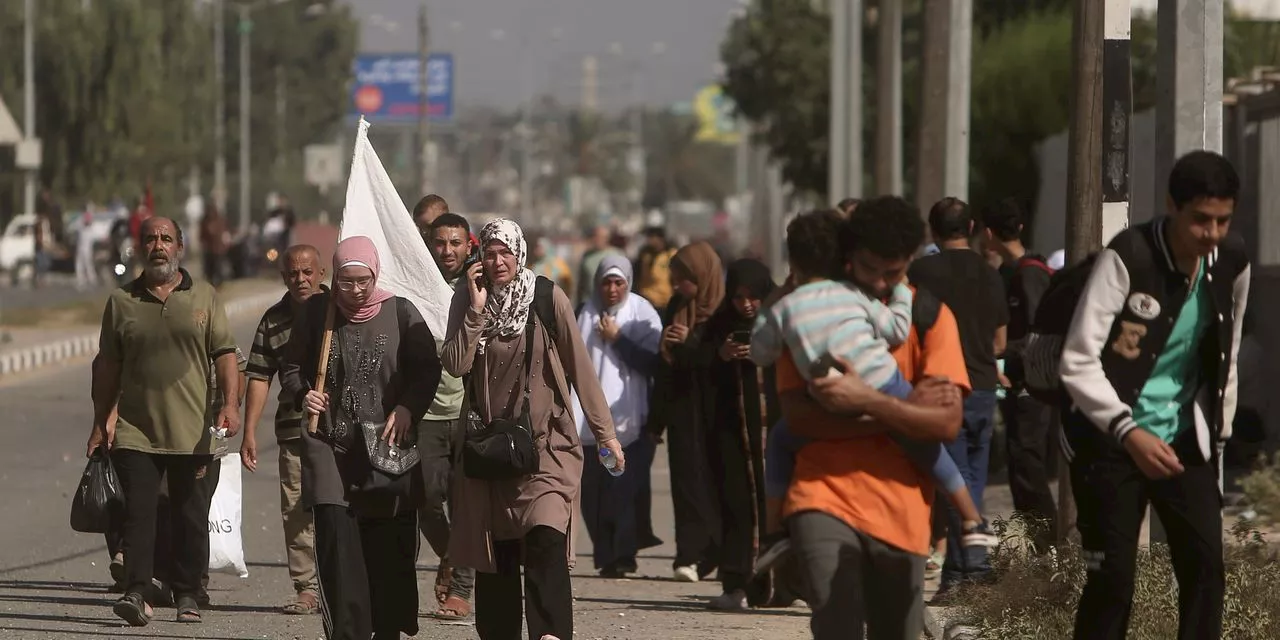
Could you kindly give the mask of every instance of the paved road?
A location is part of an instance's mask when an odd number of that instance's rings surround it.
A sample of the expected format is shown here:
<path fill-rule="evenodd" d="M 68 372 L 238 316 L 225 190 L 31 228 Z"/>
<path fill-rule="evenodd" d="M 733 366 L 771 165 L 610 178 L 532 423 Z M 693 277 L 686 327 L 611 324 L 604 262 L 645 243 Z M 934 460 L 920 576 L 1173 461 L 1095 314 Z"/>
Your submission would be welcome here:
<path fill-rule="evenodd" d="M 89 377 L 87 362 L 81 361 L 0 382 L 0 405 L 6 445 L 0 451 L 0 600 L 0 639 L 51 639 L 127 637 L 234 639 L 314 639 L 322 636 L 319 617 L 286 617 L 274 611 L 292 595 L 286 569 L 280 519 L 274 443 L 264 440 L 258 474 L 244 474 L 244 523 L 246 552 L 251 574 L 247 579 L 215 574 L 210 585 L 214 606 L 198 628 L 172 622 L 173 610 L 160 609 L 151 626 L 140 630 L 126 627 L 110 613 L 106 554 L 100 536 L 74 533 L 67 525 L 68 506 L 84 463 L 83 452 L 92 412 L 88 399 Z M 584 534 L 579 541 L 579 567 L 574 576 L 577 639 L 667 639 L 782 640 L 807 637 L 807 610 L 801 607 L 744 614 L 719 614 L 705 611 L 705 600 L 719 592 L 717 584 L 679 584 L 668 580 L 673 544 L 647 551 L 640 560 L 641 579 L 604 581 L 590 571 L 589 543 Z M 429 596 L 436 560 L 425 543 L 419 560 L 423 618 L 419 638 L 450 640 L 476 637 L 473 627 L 444 625 L 424 616 L 432 610 Z M 654 521 L 661 537 L 673 540 L 665 454 L 655 466 Z M 248 344 L 253 324 L 242 321 L 235 328 L 242 344 Z"/>

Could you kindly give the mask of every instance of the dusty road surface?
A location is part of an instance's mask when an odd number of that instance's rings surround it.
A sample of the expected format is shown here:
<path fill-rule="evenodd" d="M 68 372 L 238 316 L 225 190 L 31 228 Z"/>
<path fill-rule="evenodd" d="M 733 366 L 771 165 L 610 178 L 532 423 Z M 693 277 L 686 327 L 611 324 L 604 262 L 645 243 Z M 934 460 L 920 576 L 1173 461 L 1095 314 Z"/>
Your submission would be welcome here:
<path fill-rule="evenodd" d="M 0 382 L 0 422 L 5 442 L 0 459 L 0 639 L 140 638 L 269 639 L 314 639 L 323 637 L 319 616 L 291 617 L 276 612 L 292 595 L 285 559 L 279 508 L 275 445 L 269 423 L 260 427 L 258 473 L 244 473 L 244 541 L 251 576 L 245 579 L 215 573 L 210 587 L 213 604 L 201 625 L 176 624 L 173 609 L 159 609 L 150 627 L 131 629 L 109 611 L 115 596 L 108 593 L 107 557 L 101 536 L 74 533 L 67 524 L 69 504 L 84 463 L 84 447 L 91 421 L 88 362 L 81 360 Z M 808 610 L 802 606 L 740 614 L 706 612 L 705 601 L 720 592 L 716 583 L 682 584 L 668 580 L 673 549 L 672 522 L 665 454 L 660 452 L 654 470 L 654 527 L 669 544 L 647 551 L 640 560 L 640 578 L 625 580 L 599 579 L 591 569 L 589 540 L 580 535 L 578 568 L 574 577 L 576 632 L 577 639 L 656 639 L 783 640 L 808 637 Z M 476 637 L 473 625 L 443 625 L 426 615 L 435 608 L 430 594 L 436 560 L 425 543 L 419 559 L 421 627 L 418 638 L 450 640 Z M 237 335 L 247 352 L 256 318 L 235 322 Z M 273 416 L 274 402 L 263 415 Z"/>

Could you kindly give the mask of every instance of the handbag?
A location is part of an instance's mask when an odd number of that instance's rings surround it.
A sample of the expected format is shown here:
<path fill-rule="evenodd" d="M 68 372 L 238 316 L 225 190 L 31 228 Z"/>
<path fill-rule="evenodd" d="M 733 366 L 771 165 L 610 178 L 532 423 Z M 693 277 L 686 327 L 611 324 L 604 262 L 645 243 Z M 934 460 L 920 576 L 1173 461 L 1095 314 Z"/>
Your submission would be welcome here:
<path fill-rule="evenodd" d="M 516 419 L 497 418 L 486 425 L 475 410 L 468 411 L 467 429 L 462 449 L 463 471 L 468 478 L 479 480 L 503 480 L 520 478 L 537 472 L 539 468 L 539 456 L 534 440 L 529 399 L 535 322 L 535 314 L 531 308 L 526 322 L 523 395 L 520 413 Z"/>
<path fill-rule="evenodd" d="M 370 464 L 375 470 L 392 475 L 402 475 L 420 463 L 420 453 L 416 445 L 416 429 L 410 429 L 406 443 L 402 445 L 394 442 L 389 443 L 382 438 L 386 426 L 385 422 L 361 422 L 361 431 Z"/>

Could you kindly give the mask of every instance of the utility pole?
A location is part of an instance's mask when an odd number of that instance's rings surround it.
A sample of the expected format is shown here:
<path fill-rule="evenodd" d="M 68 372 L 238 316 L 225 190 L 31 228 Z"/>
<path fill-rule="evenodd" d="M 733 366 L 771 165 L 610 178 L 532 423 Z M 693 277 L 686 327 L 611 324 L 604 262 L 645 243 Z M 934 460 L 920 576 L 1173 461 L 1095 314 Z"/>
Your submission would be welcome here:
<path fill-rule="evenodd" d="M 419 80 L 419 105 L 417 138 L 418 156 L 418 165 L 420 185 L 419 192 L 420 196 L 431 192 L 432 186 L 429 179 L 430 118 L 428 89 L 429 83 L 429 29 L 427 13 L 427 1 L 423 0 L 420 6 L 418 26 Z"/>
<path fill-rule="evenodd" d="M 832 0 L 829 4 L 831 16 L 830 118 L 829 137 L 829 181 L 827 205 L 832 207 L 848 194 L 844 180 L 847 176 L 848 154 L 847 141 L 848 109 L 847 98 L 850 92 L 847 87 L 849 58 L 848 53 L 848 13 L 849 9 L 848 0 Z"/>
<path fill-rule="evenodd" d="M 1166 200 L 1166 179 L 1177 157 L 1193 150 L 1222 151 L 1222 122 L 1224 0 L 1161 0 L 1157 14 L 1157 91 L 1155 113 L 1155 177 L 1157 207 L 1163 207 Z"/>
<path fill-rule="evenodd" d="M 863 81 L 863 4 L 862 0 L 844 0 L 849 4 L 845 14 L 847 24 L 845 30 L 847 34 L 845 96 L 845 156 L 844 161 L 845 173 L 842 197 L 860 198 L 863 194 Z"/>
<path fill-rule="evenodd" d="M 24 53 L 24 142 L 31 145 L 36 139 L 36 107 L 34 79 L 34 42 L 35 0 L 24 0 L 24 11 L 23 45 Z M 35 213 L 37 172 L 39 171 L 38 166 L 27 169 L 25 173 L 23 205 L 23 213 Z"/>
<path fill-rule="evenodd" d="M 950 45 L 950 0 L 924 0 L 923 13 L 923 34 L 921 72 L 922 89 L 916 179 L 916 202 L 923 216 L 927 214 L 934 204 L 945 196 L 947 107 Z"/>
<path fill-rule="evenodd" d="M 251 122 L 250 81 L 250 40 L 252 28 L 249 5 L 239 4 L 240 58 L 240 133 L 239 166 L 240 177 L 239 194 L 239 220 L 238 231 L 242 233 L 248 231 L 250 220 L 250 193 L 251 179 L 250 170 Z"/>
<path fill-rule="evenodd" d="M 876 190 L 879 195 L 899 195 L 903 192 L 902 177 L 903 149 L 902 112 L 902 0 L 880 0 L 877 15 L 878 40 L 877 63 L 877 102 L 876 163 Z"/>
<path fill-rule="evenodd" d="M 1106 0 L 1076 0 L 1073 19 L 1072 69 L 1071 120 L 1068 142 L 1067 258 L 1069 264 L 1077 263 L 1101 246 L 1102 234 L 1102 173 L 1099 169 L 1102 162 L 1102 123 L 1103 19 Z M 1076 525 L 1076 509 L 1071 487 L 1069 466 L 1064 457 L 1060 457 L 1058 467 L 1058 542 L 1065 542 Z"/>
<path fill-rule="evenodd" d="M 923 215 L 939 200 L 947 196 L 968 199 L 968 174 L 972 45 L 972 0 L 924 0 L 924 49 L 922 65 L 923 99 L 921 117 L 917 177 L 917 203 Z"/>
<path fill-rule="evenodd" d="M 598 106 L 598 66 L 597 59 L 593 56 L 588 55 L 583 58 L 582 69 L 583 76 L 582 81 L 582 109 L 584 114 L 596 112 Z"/>
<path fill-rule="evenodd" d="M 218 211 L 226 216 L 226 177 L 225 132 L 226 119 L 225 104 L 225 39 L 224 28 L 225 8 L 222 0 L 213 0 L 214 22 L 215 88 L 215 125 L 214 132 L 216 153 L 214 171 L 214 204 Z"/>
<path fill-rule="evenodd" d="M 947 121 L 944 182 L 945 196 L 951 196 L 967 200 L 969 179 L 970 122 L 973 0 L 950 0 L 948 74 L 946 108 Z"/>
<path fill-rule="evenodd" d="M 286 119 L 287 104 L 284 67 L 277 62 L 274 69 L 276 108 L 276 126 L 275 173 L 273 177 L 277 182 L 284 178 L 283 173 L 287 130 Z"/>

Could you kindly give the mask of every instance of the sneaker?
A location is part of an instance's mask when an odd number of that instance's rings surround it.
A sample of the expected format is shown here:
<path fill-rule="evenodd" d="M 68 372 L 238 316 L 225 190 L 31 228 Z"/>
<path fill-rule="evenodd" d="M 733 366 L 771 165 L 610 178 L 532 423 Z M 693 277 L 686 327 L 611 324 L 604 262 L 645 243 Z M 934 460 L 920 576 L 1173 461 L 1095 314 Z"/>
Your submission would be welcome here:
<path fill-rule="evenodd" d="M 691 566 L 681 566 L 674 569 L 673 575 L 674 579 L 678 582 L 696 583 L 699 582 L 699 578 L 697 570 L 695 566 L 689 565 Z"/>
<path fill-rule="evenodd" d="M 759 575 L 767 572 L 779 563 L 791 551 L 792 545 L 789 537 L 780 537 L 763 551 L 757 560 L 754 566 L 754 575 Z"/>
<path fill-rule="evenodd" d="M 991 548 L 997 547 L 1000 541 L 998 536 L 993 533 L 986 522 L 984 521 L 975 526 L 964 530 L 962 537 L 962 544 L 966 547 L 974 547 L 979 546 Z"/>
<path fill-rule="evenodd" d="M 708 604 L 708 609 L 719 611 L 744 611 L 748 609 L 747 600 L 745 591 L 739 589 L 729 592 L 725 592 L 718 596 L 711 599 Z"/>

